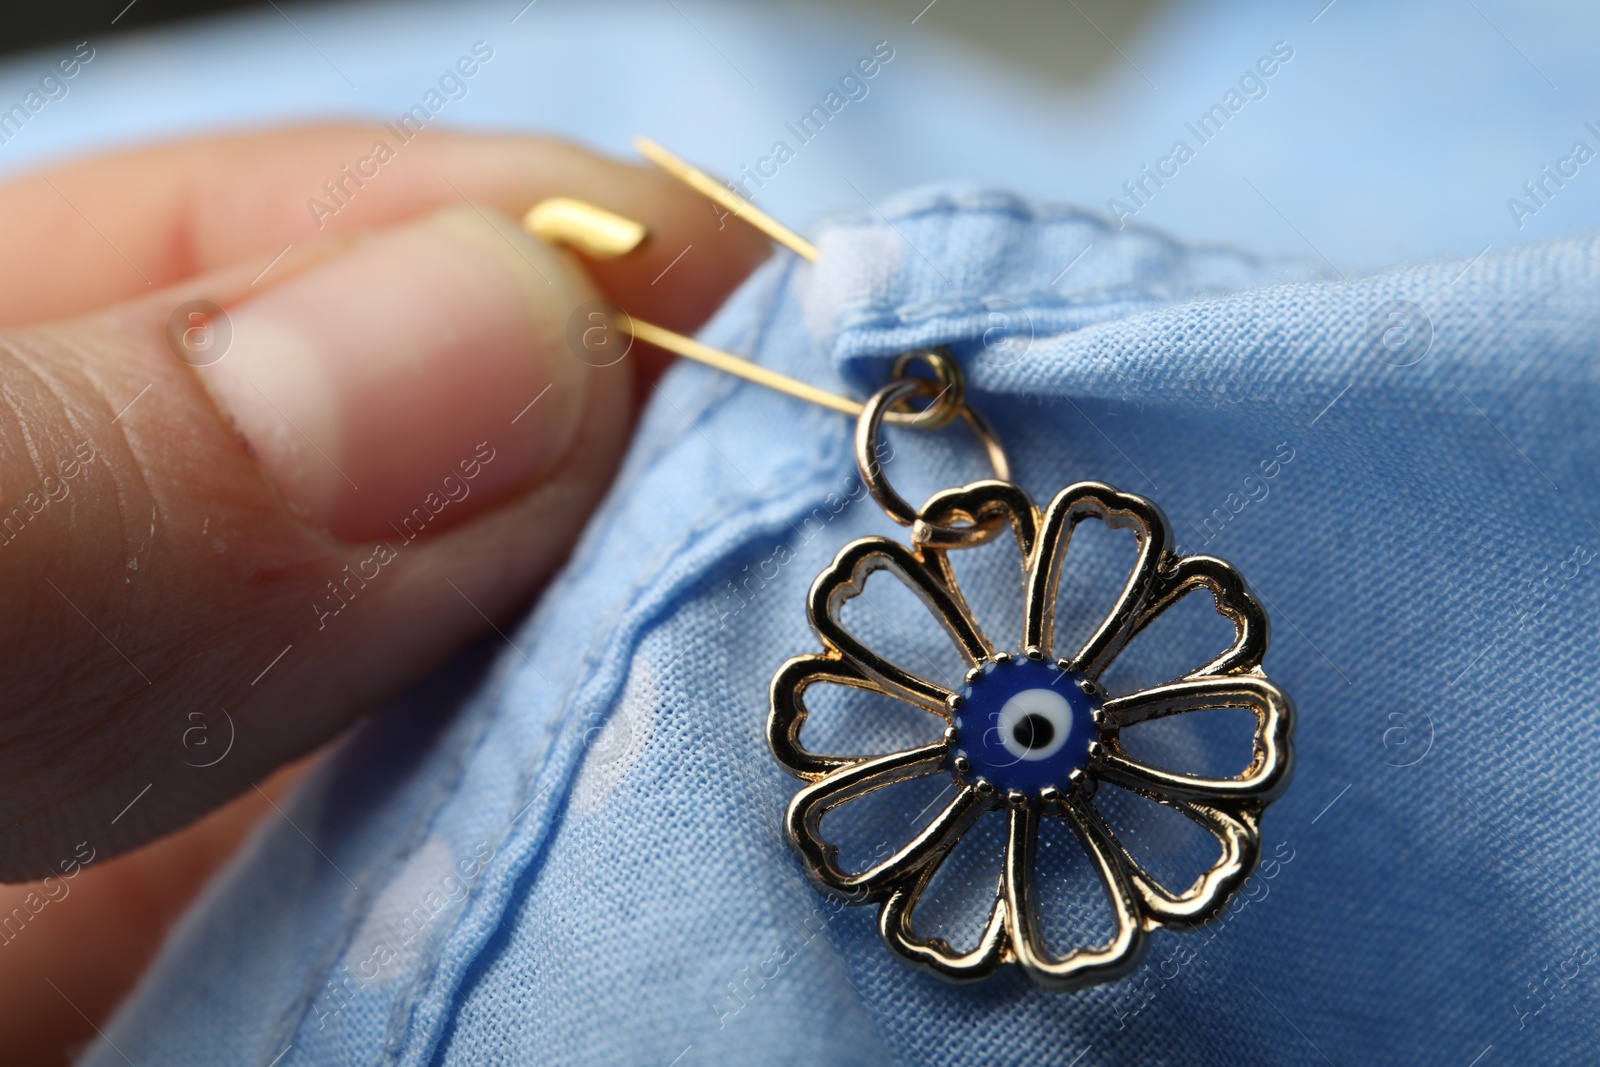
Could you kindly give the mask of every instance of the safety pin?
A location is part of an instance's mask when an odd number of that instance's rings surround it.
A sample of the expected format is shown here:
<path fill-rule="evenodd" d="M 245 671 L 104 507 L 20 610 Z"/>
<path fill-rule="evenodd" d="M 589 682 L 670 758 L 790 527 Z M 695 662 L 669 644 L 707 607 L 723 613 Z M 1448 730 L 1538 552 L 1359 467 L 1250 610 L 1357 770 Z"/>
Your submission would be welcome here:
<path fill-rule="evenodd" d="M 539 202 L 521 220 L 525 231 L 549 243 L 567 245 L 595 259 L 614 259 L 634 251 L 649 235 L 645 225 L 576 198 L 558 197 Z M 612 317 L 612 325 L 633 337 L 681 356 L 785 394 L 857 418 L 866 405 L 761 366 L 623 312 Z M 641 136 L 634 139 L 635 147 L 655 165 L 809 262 L 816 262 L 820 255 L 815 246 L 722 184 L 653 141 Z M 941 354 L 935 365 L 945 389 L 922 411 L 890 411 L 885 417 L 890 423 L 934 429 L 944 426 L 957 413 L 945 399 L 953 384 L 942 379 L 959 373 L 953 362 Z"/>

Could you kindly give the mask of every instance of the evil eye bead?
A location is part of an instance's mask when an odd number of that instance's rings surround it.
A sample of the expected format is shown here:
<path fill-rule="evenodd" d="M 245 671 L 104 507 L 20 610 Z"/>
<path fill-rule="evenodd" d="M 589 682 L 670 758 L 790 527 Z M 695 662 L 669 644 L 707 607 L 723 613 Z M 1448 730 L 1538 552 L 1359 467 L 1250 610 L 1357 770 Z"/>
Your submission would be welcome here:
<path fill-rule="evenodd" d="M 1038 798 L 1045 790 L 1065 791 L 1072 787 L 1073 773 L 1088 763 L 1089 745 L 1099 736 L 1093 720 L 1098 701 L 1081 676 L 1039 658 L 998 657 L 969 674 L 954 708 L 952 766 L 963 779 L 985 780 L 1004 793 Z"/>
<path fill-rule="evenodd" d="M 1002 746 L 1019 760 L 1034 761 L 1047 759 L 1059 752 L 1067 743 L 1076 727 L 1072 705 L 1059 690 L 1052 688 L 1029 688 L 1012 695 L 1000 709 L 994 729 Z"/>

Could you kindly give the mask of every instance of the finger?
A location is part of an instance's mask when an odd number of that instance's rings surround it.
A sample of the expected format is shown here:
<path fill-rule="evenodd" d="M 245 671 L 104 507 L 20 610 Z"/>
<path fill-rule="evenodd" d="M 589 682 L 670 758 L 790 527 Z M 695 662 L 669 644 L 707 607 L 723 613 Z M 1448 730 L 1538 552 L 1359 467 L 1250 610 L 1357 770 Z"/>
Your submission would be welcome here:
<path fill-rule="evenodd" d="M 0 998 L 9 1008 L 0 1015 L 0 1048 L 6 1049 L 8 1064 L 65 1064 L 93 1036 L 157 951 L 166 932 L 199 891 L 211 873 L 231 856 L 244 836 L 262 817 L 281 818 L 273 809 L 316 757 L 285 767 L 252 790 L 179 833 L 116 859 L 103 859 L 91 849 L 81 851 L 56 872 L 36 882 L 0 887 L 0 914 L 11 921 L 0 928 Z"/>
<path fill-rule="evenodd" d="M 321 238 L 390 225 L 443 206 L 471 201 L 516 218 L 542 198 L 575 195 L 650 224 L 651 236 L 638 252 L 622 259 L 584 264 L 600 288 L 637 315 L 675 329 L 691 329 L 706 318 L 727 291 L 770 251 L 764 240 L 686 188 L 654 170 L 625 166 L 561 142 L 535 138 L 458 135 L 428 130 L 403 142 L 391 126 L 303 128 L 180 143 L 101 158 L 0 185 L 0 229 L 11 248 L 29 251 L 0 261 L 0 326 L 52 320 L 127 300 L 209 271 L 251 262 L 259 272 L 286 248 L 304 248 Z"/>
<path fill-rule="evenodd" d="M 330 736 L 516 607 L 559 564 L 608 481 L 624 445 L 630 414 L 628 365 L 598 368 L 572 356 L 565 334 L 573 310 L 598 295 L 586 273 L 485 207 L 468 205 L 318 250 L 265 285 L 251 285 L 252 263 L 105 312 L 0 336 L 0 389 L 14 420 L 0 439 L 0 589 L 13 609 L 0 620 L 8 654 L 0 669 L 8 709 L 0 721 L 0 810 L 6 813 L 0 880 L 42 876 L 85 841 L 107 856 L 180 826 Z M 174 357 L 165 333 L 174 303 L 205 294 L 224 294 L 233 338 L 222 359 L 198 370 Z M 182 739 L 198 720 L 231 732 L 227 758 L 199 769 Z"/>

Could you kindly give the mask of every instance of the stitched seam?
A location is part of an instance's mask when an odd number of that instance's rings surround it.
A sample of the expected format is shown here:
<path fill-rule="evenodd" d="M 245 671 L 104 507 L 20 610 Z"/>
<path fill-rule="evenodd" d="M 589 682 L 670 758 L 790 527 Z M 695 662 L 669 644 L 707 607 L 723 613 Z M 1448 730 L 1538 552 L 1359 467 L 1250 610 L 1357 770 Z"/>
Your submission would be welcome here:
<path fill-rule="evenodd" d="M 582 746 L 561 745 L 578 727 L 580 705 L 606 707 L 609 720 L 629 673 L 621 670 L 604 692 L 583 694 L 581 679 L 592 677 L 591 669 L 603 660 L 631 662 L 640 642 L 653 630 L 652 624 L 671 611 L 704 577 L 698 573 L 678 577 L 678 588 L 662 590 L 664 600 L 648 615 L 639 615 L 644 600 L 659 588 L 660 575 L 691 555 L 690 550 L 709 531 L 729 526 L 775 502 L 758 497 L 747 497 L 729 509 L 729 498 L 744 495 L 737 485 L 706 504 L 702 518 L 687 524 L 686 532 L 655 567 L 641 569 L 642 577 L 628 592 L 612 618 L 627 621 L 607 627 L 613 640 L 591 642 L 576 673 L 578 692 L 562 700 L 549 718 L 540 751 L 540 763 L 516 784 L 515 796 L 526 797 L 548 772 L 565 775 L 548 786 L 552 794 L 547 811 L 534 814 L 521 858 L 500 906 L 500 922 L 517 905 L 511 891 L 528 871 L 533 870 L 563 819 L 581 760 Z M 473 894 L 402 994 L 396 998 L 384 1047 L 374 1060 L 397 1062 L 409 1052 L 420 1053 L 418 1038 L 427 1043 L 426 1055 L 434 1056 L 445 1024 L 457 1006 L 449 1006 L 427 1035 L 417 1035 L 417 1010 L 438 992 L 440 961 L 447 946 L 457 942 L 471 917 L 473 929 L 483 930 L 483 897 Z M 774 281 L 755 323 L 753 348 L 758 351 L 774 321 L 776 308 L 795 268 L 788 264 Z M 805 502 L 828 482 L 804 456 L 778 469 L 776 483 L 794 485 L 796 474 L 811 474 L 796 498 Z M 695 424 L 738 395 L 741 383 L 733 382 L 690 417 L 686 411 L 684 430 L 668 439 L 674 445 L 693 433 Z M 628 484 L 659 468 L 673 448 L 663 446 Z M 555 756 L 569 748 L 567 766 L 550 772 Z M 502 855 L 516 828 L 509 822 L 499 841 Z M 481 942 L 463 967 L 471 967 L 483 950 Z M 719 549 L 719 556 L 737 550 L 734 543 Z M 509 860 L 498 873 L 509 875 Z M 605 539 L 597 536 L 592 543 L 596 547 Z M 606 521 L 614 524 L 618 516 L 608 515 Z"/>
<path fill-rule="evenodd" d="M 262 1049 L 257 1062 L 265 1063 L 278 1054 L 303 1026 L 316 999 L 316 993 L 349 948 L 371 905 L 425 840 L 440 807 L 454 792 L 488 728 L 494 703 L 504 683 L 506 671 L 498 666 L 488 677 L 488 692 L 475 701 L 457 739 L 449 747 L 455 750 L 454 766 L 448 768 L 421 802 L 421 809 L 411 829 L 373 868 L 373 877 L 362 879 L 369 885 L 347 896 L 343 917 L 316 963 L 306 971 L 305 981 L 296 997 L 285 1007 L 266 1047 Z M 329 777 L 321 783 L 325 789 L 332 786 L 333 774 L 344 757 L 344 753 L 329 767 Z"/>

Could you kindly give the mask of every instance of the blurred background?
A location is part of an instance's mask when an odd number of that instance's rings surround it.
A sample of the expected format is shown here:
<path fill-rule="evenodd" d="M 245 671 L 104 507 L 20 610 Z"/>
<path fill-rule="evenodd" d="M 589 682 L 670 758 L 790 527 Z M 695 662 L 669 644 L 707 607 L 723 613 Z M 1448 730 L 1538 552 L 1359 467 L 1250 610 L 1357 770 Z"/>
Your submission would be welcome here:
<path fill-rule="evenodd" d="M 481 40 L 494 58 L 433 121 L 459 127 L 552 130 L 627 156 L 629 136 L 643 132 L 731 179 L 759 168 L 772 175 L 744 186 L 765 209 L 802 228 L 831 213 L 864 211 L 895 189 L 951 178 L 999 185 L 1203 243 L 1228 243 L 1339 275 L 1437 255 L 1469 260 L 1486 248 L 1588 229 L 1600 210 L 1600 180 L 1570 156 L 1580 139 L 1600 150 L 1600 69 L 1591 60 L 1600 6 L 1559 1 L 1427 0 L 1398 6 L 1369 0 L 1243 0 L 1231 4 L 1096 0 L 829 0 L 764 6 L 708 0 L 476 0 L 466 3 L 209 4 L 117 0 L 63 5 L 7 15 L 0 109 L 21 98 L 54 61 L 86 41 L 96 56 L 68 88 L 0 147 L 0 174 L 117 145 L 221 129 L 342 118 L 394 119 L 421 100 L 451 62 Z M 875 46 L 890 59 L 806 142 L 791 132 Z M 780 140 L 793 158 L 773 161 Z"/>

